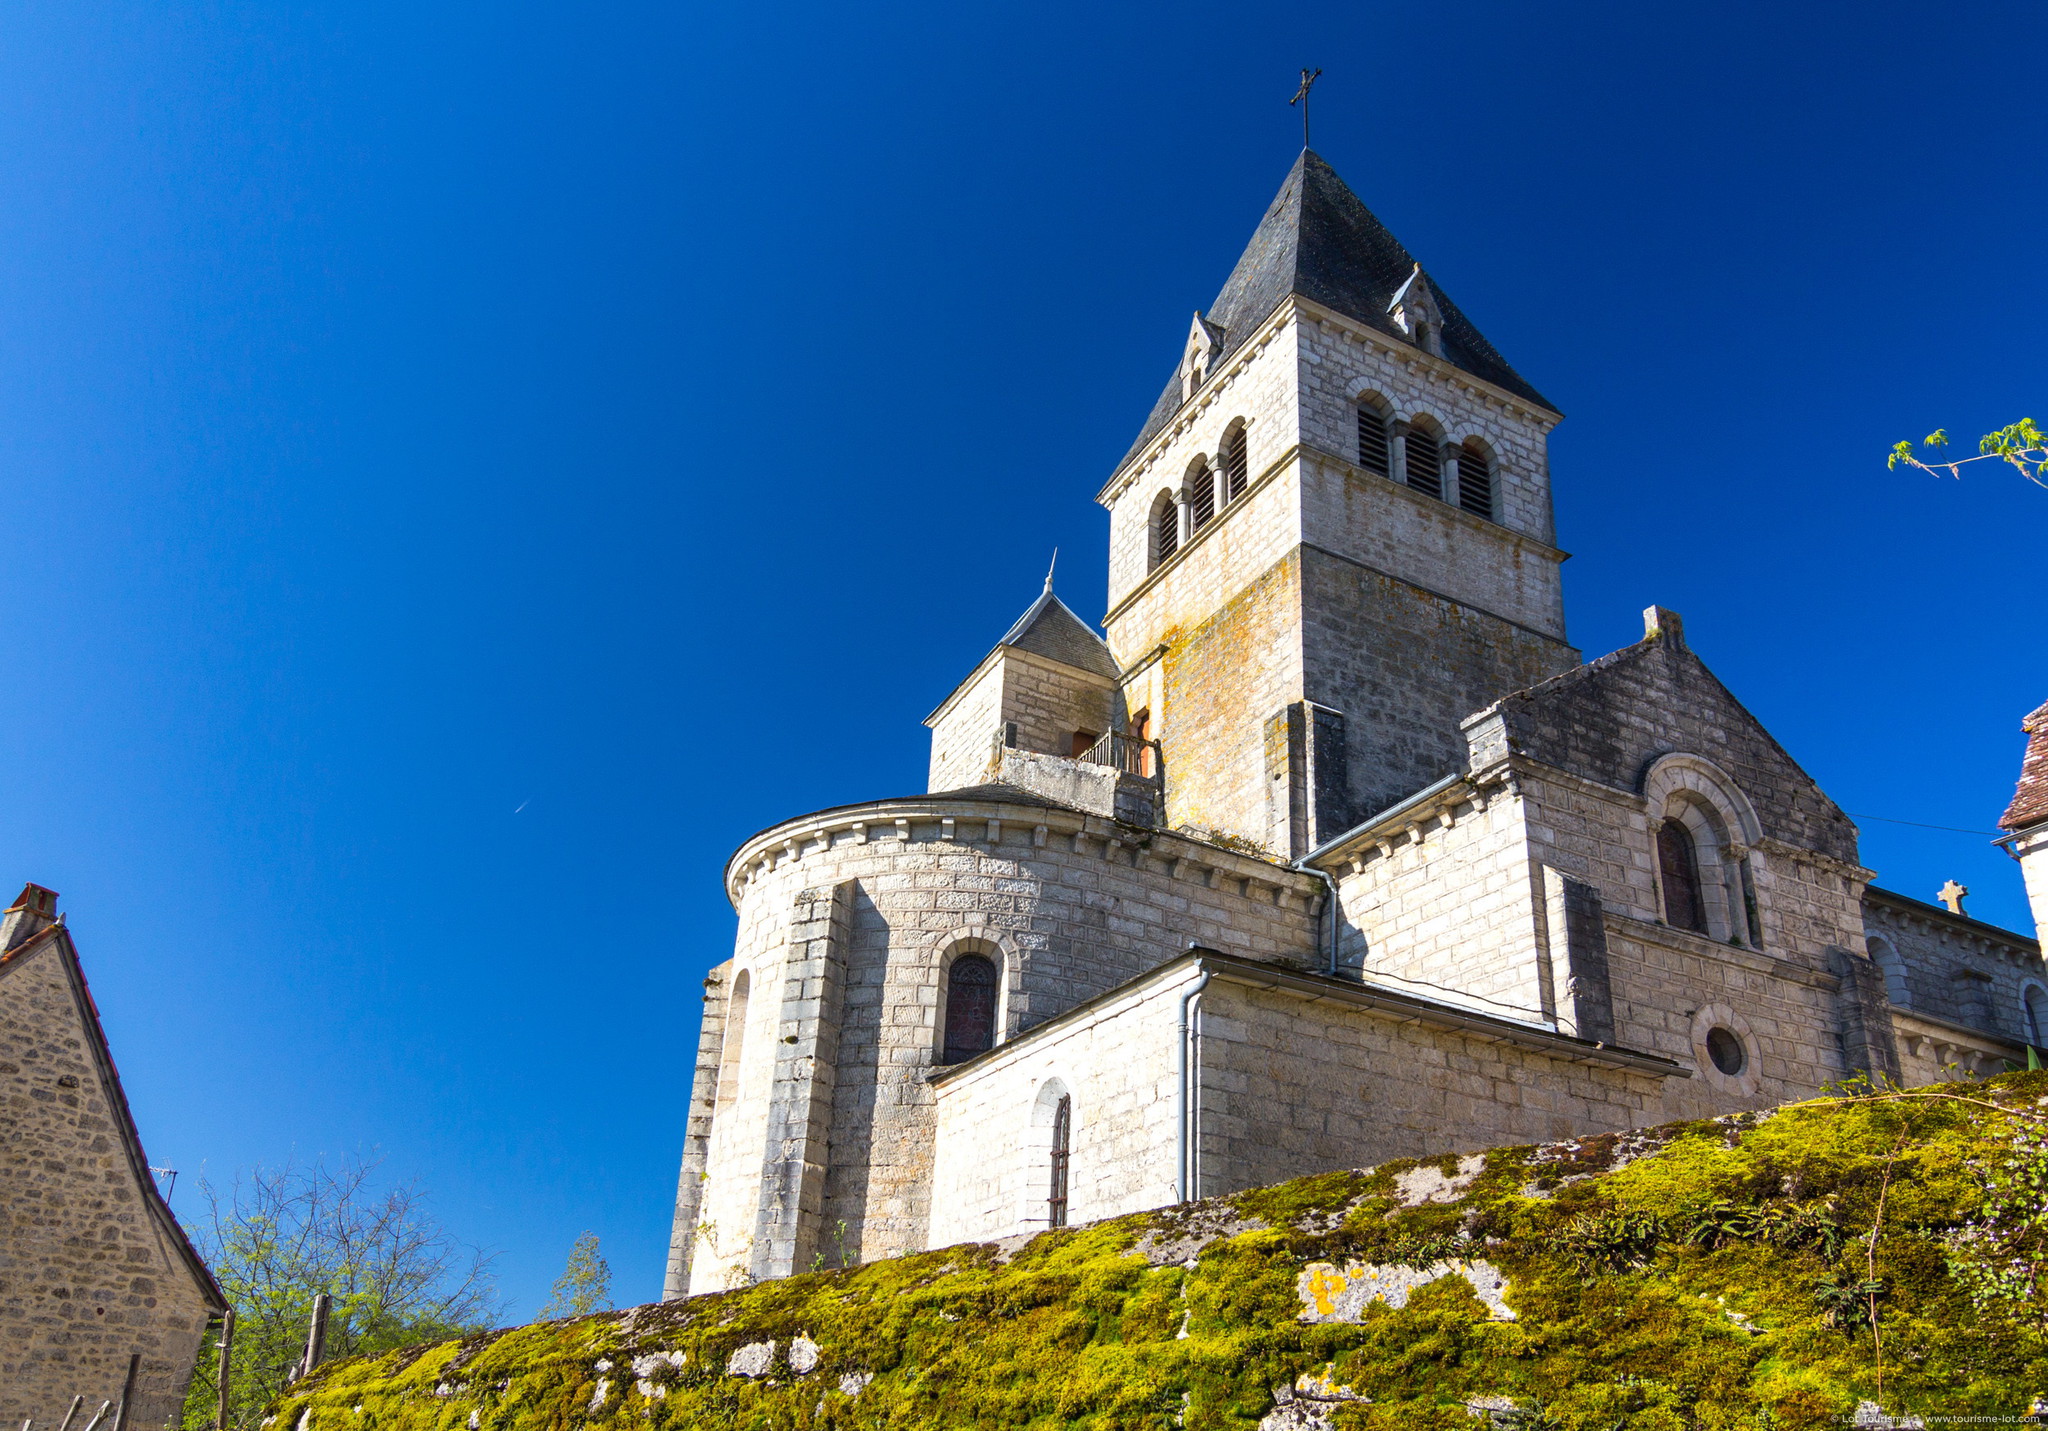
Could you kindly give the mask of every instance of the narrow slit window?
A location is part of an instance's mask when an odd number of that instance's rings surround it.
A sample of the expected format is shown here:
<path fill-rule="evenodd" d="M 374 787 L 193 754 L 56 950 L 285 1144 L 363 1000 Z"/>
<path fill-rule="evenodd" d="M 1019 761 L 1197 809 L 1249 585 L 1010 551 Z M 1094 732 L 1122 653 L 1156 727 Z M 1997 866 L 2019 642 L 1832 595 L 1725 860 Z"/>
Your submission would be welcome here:
<path fill-rule="evenodd" d="M 1189 498 L 1191 530 L 1201 530 L 1214 518 L 1216 510 L 1214 473 L 1204 464 L 1190 472 L 1185 480 Z"/>
<path fill-rule="evenodd" d="M 1463 510 L 1491 520 L 1493 516 L 1493 487 L 1491 467 L 1485 452 L 1474 444 L 1468 443 L 1459 450 L 1458 492 L 1459 504 Z"/>
<path fill-rule="evenodd" d="M 948 972 L 943 1063 L 952 1064 L 964 1061 L 990 1049 L 994 1042 L 996 1003 L 996 969 L 991 960 L 978 954 L 965 954 L 955 958 Z"/>
<path fill-rule="evenodd" d="M 1707 930 L 1695 844 L 1690 833 L 1678 819 L 1668 818 L 1660 825 L 1657 836 L 1658 859 L 1667 923 L 1674 927 L 1703 933 Z"/>
<path fill-rule="evenodd" d="M 1245 429 L 1241 426 L 1234 426 L 1226 435 L 1220 454 L 1225 483 L 1225 501 L 1234 501 L 1244 493 L 1248 484 L 1248 457 Z"/>
<path fill-rule="evenodd" d="M 1405 446 L 1407 483 L 1413 488 L 1439 500 L 1443 499 L 1442 480 L 1442 460 L 1436 437 L 1426 430 L 1414 429 L 1406 437 Z"/>
<path fill-rule="evenodd" d="M 1364 469 L 1382 476 L 1391 476 L 1391 451 L 1386 420 L 1380 412 L 1368 406 L 1361 406 L 1357 413 L 1358 443 L 1358 463 Z"/>
<path fill-rule="evenodd" d="M 1070 1144 L 1071 1136 L 1071 1097 L 1062 1095 L 1055 1108 L 1050 1156 L 1050 1178 L 1048 1198 L 1048 1226 L 1056 1228 L 1068 1225 Z"/>

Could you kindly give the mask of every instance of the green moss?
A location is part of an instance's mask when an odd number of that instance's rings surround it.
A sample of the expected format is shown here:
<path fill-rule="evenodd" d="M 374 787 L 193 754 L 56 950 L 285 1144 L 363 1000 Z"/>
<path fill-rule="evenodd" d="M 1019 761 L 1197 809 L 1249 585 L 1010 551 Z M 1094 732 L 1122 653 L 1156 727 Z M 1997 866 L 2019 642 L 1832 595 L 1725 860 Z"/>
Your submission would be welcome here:
<path fill-rule="evenodd" d="M 1460 1176 L 1455 1158 L 1342 1172 L 1037 1237 L 1006 1260 L 991 1247 L 964 1246 L 617 1313 L 517 1329 L 323 1368 L 273 1407 L 280 1431 L 509 1431 L 513 1428 L 1092 1428 L 1254 1428 L 1298 1376 L 1323 1376 L 1365 1398 L 1330 1409 L 1338 1428 L 1473 1427 L 1472 1404 L 1517 1406 L 1524 1427 L 1826 1427 L 1868 1398 L 1894 1411 L 2018 1416 L 2048 1379 L 2048 1296 L 1984 1302 L 1955 1277 L 1955 1230 L 1980 1213 L 1986 1170 L 2025 1153 L 2013 1132 L 2048 1099 L 2048 1073 L 2027 1073 L 1902 1097 L 1855 1097 L 1550 1147 L 1498 1149 L 1450 1200 L 1404 1207 L 1399 1177 L 1421 1166 Z M 1515 1321 L 1495 1321 L 1464 1278 L 1444 1276 L 1417 1289 L 1400 1309 L 1373 1302 L 1354 1324 L 1303 1323 L 1298 1281 L 1311 1262 L 1431 1264 L 1447 1257 L 1486 1258 L 1507 1274 Z M 773 1339 L 777 1358 L 764 1378 L 725 1375 L 733 1352 Z M 786 1360 L 800 1333 L 820 1347 L 820 1364 L 801 1375 Z M 1155 1244 L 1182 1259 L 1197 1233 L 1206 1237 L 1192 1266 L 1144 1255 Z"/>

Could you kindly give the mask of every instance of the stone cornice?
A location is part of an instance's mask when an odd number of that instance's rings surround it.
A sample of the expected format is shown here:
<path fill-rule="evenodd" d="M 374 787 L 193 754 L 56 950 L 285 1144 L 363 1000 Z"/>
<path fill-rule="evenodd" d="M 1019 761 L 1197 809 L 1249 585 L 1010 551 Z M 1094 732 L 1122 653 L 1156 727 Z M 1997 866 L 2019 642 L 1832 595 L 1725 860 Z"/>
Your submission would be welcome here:
<path fill-rule="evenodd" d="M 1070 841 L 1075 850 L 1092 845 L 1105 860 L 1122 851 L 1164 863 L 1170 878 L 1195 878 L 1207 871 L 1210 885 L 1223 881 L 1242 881 L 1245 896 L 1277 903 L 1300 898 L 1306 910 L 1325 892 L 1321 879 L 1277 863 L 1227 849 L 1179 832 L 1133 826 L 1068 808 L 966 794 L 957 797 L 942 795 L 897 798 L 832 808 L 786 820 L 751 837 L 730 857 L 723 876 L 729 899 L 737 910 L 745 885 L 761 875 L 850 845 L 941 846 L 995 850 L 1006 847 L 987 838 L 991 822 L 999 832 L 1029 831 L 1035 848 L 1056 837 Z M 981 839 L 969 838 L 960 826 L 981 827 Z"/>

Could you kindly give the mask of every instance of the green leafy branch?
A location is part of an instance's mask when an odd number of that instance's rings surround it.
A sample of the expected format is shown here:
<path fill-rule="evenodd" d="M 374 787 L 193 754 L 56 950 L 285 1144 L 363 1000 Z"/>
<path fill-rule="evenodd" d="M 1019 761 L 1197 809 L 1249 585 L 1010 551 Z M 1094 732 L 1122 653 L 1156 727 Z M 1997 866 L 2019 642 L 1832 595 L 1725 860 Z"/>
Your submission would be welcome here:
<path fill-rule="evenodd" d="M 1942 460 L 1940 453 L 1950 445 L 1946 430 L 1936 430 L 1918 444 L 1927 456 L 1915 454 L 1915 444 L 1905 440 L 1894 445 L 1888 456 L 1888 470 L 1905 465 L 1933 474 L 1961 478 L 1961 468 L 1969 463 L 1993 459 L 2004 460 L 2035 484 L 2048 487 L 2048 438 L 2030 417 L 1981 437 L 1978 455 Z"/>

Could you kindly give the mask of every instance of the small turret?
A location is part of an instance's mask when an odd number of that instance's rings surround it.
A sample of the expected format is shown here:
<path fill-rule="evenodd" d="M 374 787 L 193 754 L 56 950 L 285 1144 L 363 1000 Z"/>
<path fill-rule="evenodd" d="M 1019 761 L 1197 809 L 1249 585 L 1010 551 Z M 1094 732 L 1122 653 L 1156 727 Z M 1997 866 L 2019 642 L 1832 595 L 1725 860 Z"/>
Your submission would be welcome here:
<path fill-rule="evenodd" d="M 1006 748 L 1073 759 L 1085 755 L 1100 739 L 1123 727 L 1118 666 L 1101 636 L 1055 595 L 1050 572 L 1043 591 L 969 676 L 924 723 L 934 732 L 928 789 L 941 791 L 978 785 L 994 777 Z"/>

